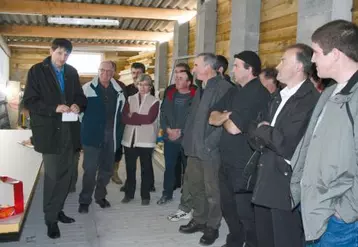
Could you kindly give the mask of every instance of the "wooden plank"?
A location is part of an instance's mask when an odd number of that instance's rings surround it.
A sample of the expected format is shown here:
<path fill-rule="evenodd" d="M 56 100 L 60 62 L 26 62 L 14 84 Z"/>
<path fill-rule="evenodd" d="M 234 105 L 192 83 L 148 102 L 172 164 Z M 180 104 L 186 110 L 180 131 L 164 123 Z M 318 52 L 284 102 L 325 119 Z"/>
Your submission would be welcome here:
<path fill-rule="evenodd" d="M 265 32 L 271 31 L 272 30 L 276 30 L 292 26 L 297 26 L 297 13 L 298 12 L 283 16 L 279 18 L 271 20 L 265 22 L 261 22 L 260 27 L 260 33 Z"/>
<path fill-rule="evenodd" d="M 0 34 L 7 36 L 15 36 L 38 37 L 66 38 L 81 39 L 79 38 L 88 39 L 104 39 L 135 40 L 154 41 L 158 41 L 167 40 L 172 37 L 172 33 L 160 32 L 143 31 L 125 30 L 105 29 L 89 28 L 81 28 L 57 26 L 33 26 L 11 25 L 0 25 Z"/>
<path fill-rule="evenodd" d="M 261 10 L 261 22 L 265 22 L 271 20 L 282 17 L 283 16 L 288 15 L 293 13 L 297 13 L 298 9 L 298 0 L 292 0 L 292 3 L 288 2 L 274 7 L 270 9 L 265 9 Z"/>
<path fill-rule="evenodd" d="M 260 43 L 259 46 L 259 53 L 260 55 L 274 53 L 280 52 L 284 51 L 285 48 L 296 43 L 296 39 L 294 38 L 295 39 L 283 40 L 265 43 Z"/>
<path fill-rule="evenodd" d="M 262 0 L 262 4 L 261 8 L 265 10 L 271 9 L 277 6 L 284 4 L 288 2 L 288 0 Z"/>
<path fill-rule="evenodd" d="M 295 26 L 291 26 L 293 27 L 282 28 L 284 29 L 274 30 L 270 31 L 261 33 L 260 36 L 260 43 L 264 43 L 269 42 L 284 40 L 294 39 L 296 36 L 297 27 Z"/>
<path fill-rule="evenodd" d="M 150 58 L 154 58 L 155 56 L 155 52 L 150 52 L 146 53 L 142 53 L 135 56 L 130 57 L 126 60 L 130 63 L 136 62 L 136 61 L 149 58 L 150 60 Z"/>
<path fill-rule="evenodd" d="M 354 11 L 358 10 L 358 0 L 353 0 L 353 9 Z"/>
<path fill-rule="evenodd" d="M 196 11 L 183 10 L 167 8 L 154 8 L 146 7 L 128 6 L 116 4 L 106 5 L 108 4 L 93 4 L 83 3 L 61 2 L 48 1 L 30 0 L 1 0 L 1 12 L 6 13 L 11 13 L 16 14 L 20 13 L 27 14 L 36 14 L 54 16 L 68 16 L 105 17 L 143 19 L 170 20 L 179 20 L 183 18 L 187 18 L 196 14 Z"/>
<path fill-rule="evenodd" d="M 277 52 L 279 53 L 276 53 L 260 55 L 260 58 L 262 63 L 262 67 L 276 67 L 279 63 L 283 53 L 281 52 Z"/>

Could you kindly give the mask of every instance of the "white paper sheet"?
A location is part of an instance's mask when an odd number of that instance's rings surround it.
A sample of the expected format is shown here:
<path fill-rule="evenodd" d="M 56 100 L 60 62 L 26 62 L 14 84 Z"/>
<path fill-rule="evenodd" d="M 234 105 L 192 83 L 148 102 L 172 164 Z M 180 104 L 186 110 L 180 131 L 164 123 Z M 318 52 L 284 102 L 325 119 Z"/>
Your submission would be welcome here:
<path fill-rule="evenodd" d="M 67 113 L 62 113 L 62 122 L 74 122 L 78 120 L 78 114 L 71 112 Z"/>

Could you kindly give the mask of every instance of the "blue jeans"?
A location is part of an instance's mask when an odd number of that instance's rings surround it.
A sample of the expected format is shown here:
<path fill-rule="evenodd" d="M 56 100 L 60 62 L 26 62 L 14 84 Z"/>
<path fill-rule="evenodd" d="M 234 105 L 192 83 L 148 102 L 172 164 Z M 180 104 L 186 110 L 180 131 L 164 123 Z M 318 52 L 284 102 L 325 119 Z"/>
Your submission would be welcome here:
<path fill-rule="evenodd" d="M 184 157 L 183 150 L 180 143 L 177 143 L 165 140 L 164 143 L 164 152 L 165 164 L 164 181 L 163 186 L 164 190 L 163 192 L 163 196 L 165 196 L 169 199 L 171 199 L 173 195 L 174 184 L 175 180 L 175 168 L 179 157 L 182 156 L 182 163 L 183 167 L 182 171 L 184 171 L 186 162 L 183 162 L 186 157 Z"/>
<path fill-rule="evenodd" d="M 307 247 L 358 247 L 358 221 L 351 223 L 346 223 L 342 220 L 334 216 L 329 219 L 326 232 L 322 236 L 319 240 L 318 243 L 307 245 Z"/>

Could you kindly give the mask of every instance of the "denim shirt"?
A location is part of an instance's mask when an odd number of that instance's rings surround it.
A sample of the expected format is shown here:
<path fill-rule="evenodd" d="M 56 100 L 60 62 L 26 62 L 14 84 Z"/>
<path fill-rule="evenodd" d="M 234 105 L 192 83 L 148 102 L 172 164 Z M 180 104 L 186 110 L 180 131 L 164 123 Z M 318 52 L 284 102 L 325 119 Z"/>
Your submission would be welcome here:
<path fill-rule="evenodd" d="M 61 91 L 61 93 L 64 93 L 65 89 L 64 74 L 64 66 L 62 66 L 60 70 L 52 63 L 52 66 L 54 70 L 56 77 L 57 80 L 59 84 Z"/>

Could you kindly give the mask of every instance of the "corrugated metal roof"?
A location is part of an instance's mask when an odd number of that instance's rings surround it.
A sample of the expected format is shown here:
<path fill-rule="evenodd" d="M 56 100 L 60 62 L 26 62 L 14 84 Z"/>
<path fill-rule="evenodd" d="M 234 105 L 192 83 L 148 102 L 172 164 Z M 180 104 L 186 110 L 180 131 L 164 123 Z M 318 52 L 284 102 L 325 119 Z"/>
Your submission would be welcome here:
<path fill-rule="evenodd" d="M 115 5 L 113 4 L 144 7 L 167 8 L 173 9 L 192 10 L 196 10 L 197 0 L 41 0 L 43 1 L 87 3 Z M 139 19 L 117 18 L 119 25 L 118 27 L 98 26 L 70 25 L 62 25 L 60 26 L 85 27 L 107 29 L 130 30 L 148 31 L 169 32 L 173 32 L 174 28 L 174 22 L 172 21 L 145 19 Z M 49 24 L 46 19 L 50 16 L 34 15 L 8 14 L 0 14 L 0 24 L 9 24 L 41 26 L 58 26 L 60 25 Z M 75 42 L 92 43 L 115 44 L 153 44 L 153 42 L 129 40 L 108 40 L 76 39 L 78 40 L 71 40 Z M 6 37 L 11 41 L 30 41 L 43 42 L 50 41 L 51 38 L 16 37 L 15 37 Z M 70 16 L 72 17 L 81 18 L 81 16 Z M 94 19 L 108 19 L 106 18 L 93 18 Z M 116 18 L 107 18 L 111 20 Z"/>
<path fill-rule="evenodd" d="M 107 4 L 116 4 L 120 5 L 137 6 L 145 7 L 166 8 L 181 9 L 192 10 L 196 10 L 197 5 L 197 1 L 195 0 L 41 0 L 43 1 L 64 2 L 88 3 Z"/>
<path fill-rule="evenodd" d="M 119 22 L 119 27 L 94 26 L 74 25 L 62 25 L 60 26 L 82 27 L 86 27 L 106 29 L 116 29 L 148 31 L 172 32 L 174 28 L 174 22 L 170 21 L 157 20 L 139 19 L 132 19 L 116 18 Z M 47 23 L 47 16 L 33 15 L 20 15 L 4 14 L 0 14 L 0 24 L 7 24 L 30 25 L 53 26 L 59 26 L 57 25 Z M 107 19 L 105 18 L 91 18 L 94 19 Z M 81 18 L 80 16 L 74 17 Z"/>
<path fill-rule="evenodd" d="M 112 45 L 130 44 L 145 45 L 155 45 L 155 42 L 149 41 L 128 40 L 114 40 L 94 39 L 68 39 L 70 40 L 74 43 L 82 43 L 86 44 L 97 43 Z M 5 36 L 4 39 L 8 41 L 6 42 L 51 42 L 52 38 L 31 37 L 18 37 L 8 36 L 10 37 Z"/>

